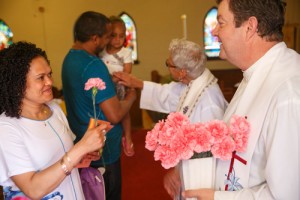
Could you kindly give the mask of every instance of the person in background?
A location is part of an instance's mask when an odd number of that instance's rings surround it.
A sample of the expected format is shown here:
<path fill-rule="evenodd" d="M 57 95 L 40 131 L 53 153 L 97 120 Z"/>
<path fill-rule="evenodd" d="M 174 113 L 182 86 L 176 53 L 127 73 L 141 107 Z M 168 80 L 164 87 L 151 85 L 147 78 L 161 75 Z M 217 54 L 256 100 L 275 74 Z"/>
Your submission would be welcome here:
<path fill-rule="evenodd" d="M 100 57 L 106 65 L 111 75 L 117 71 L 122 71 L 127 73 L 131 73 L 132 69 L 132 51 L 128 48 L 124 48 L 124 44 L 126 41 L 126 27 L 124 22 L 120 17 L 111 16 L 110 20 L 112 24 L 112 37 L 110 41 L 104 50 L 100 53 Z M 122 138 L 122 142 L 124 153 L 128 156 L 133 156 L 135 152 L 134 153 L 134 148 L 132 140 L 131 131 L 131 120 L 128 112 L 122 121 L 122 124 L 124 132 L 124 136 Z M 125 95 L 125 88 L 123 85 L 117 84 L 117 80 L 112 79 L 116 85 L 117 96 L 120 100 L 124 99 Z"/>
<path fill-rule="evenodd" d="M 98 56 L 111 39 L 112 26 L 108 18 L 102 14 L 91 11 L 87 11 L 80 15 L 76 21 L 74 27 L 74 39 L 75 41 L 73 46 L 65 57 L 62 68 L 62 77 L 63 91 L 67 112 L 67 118 L 71 128 L 78 138 L 82 138 L 88 127 L 90 118 L 93 114 L 92 94 L 92 90 L 86 91 L 84 89 L 85 83 L 91 78 L 100 78 L 106 83 L 106 90 L 99 90 L 95 98 L 96 110 L 97 115 L 100 120 L 108 121 L 113 124 L 113 128 L 106 134 L 107 139 L 103 151 L 101 159 L 91 163 L 91 167 L 97 168 L 101 167 L 105 167 L 105 171 L 104 175 L 106 195 L 107 200 L 114 200 L 121 199 L 121 171 L 120 158 L 121 148 L 122 126 L 120 122 L 128 112 L 136 97 L 136 92 L 133 90 L 128 91 L 124 99 L 120 101 L 117 97 L 115 91 L 114 84 L 106 66 Z"/>
<path fill-rule="evenodd" d="M 105 125 L 86 131 L 85 135 L 77 144 L 73 145 L 74 134 L 70 130 L 67 120 L 63 112 L 57 104 L 51 101 L 53 99 L 52 86 L 53 82 L 52 77 L 52 71 L 47 57 L 45 52 L 33 44 L 26 42 L 18 42 L 11 45 L 6 49 L 0 51 L 0 146 L 0 185 L 3 186 L 4 195 L 4 199 L 73 199 L 84 200 L 84 197 L 79 176 L 78 171 L 75 167 L 83 158 L 99 159 L 98 150 L 103 147 L 105 139 L 104 140 Z"/>
<path fill-rule="evenodd" d="M 206 62 L 206 57 L 202 48 L 196 43 L 182 39 L 173 39 L 169 46 L 169 55 L 165 63 L 173 79 L 176 80 L 168 84 L 163 84 L 163 85 L 152 82 L 140 80 L 133 76 L 126 73 L 117 72 L 113 74 L 122 81 L 119 82 L 129 87 L 132 87 L 142 89 L 140 103 L 140 107 L 144 109 L 151 110 L 159 112 L 168 113 L 177 111 L 182 113 L 189 117 L 189 118 L 192 123 L 199 122 L 206 122 L 215 119 L 222 119 L 227 105 L 227 103 L 217 83 L 217 79 L 213 75 L 205 66 Z M 181 185 L 177 167 L 167 173 L 164 180 L 165 188 L 172 197 L 178 195 Z"/>
<path fill-rule="evenodd" d="M 226 111 L 223 119 L 227 122 L 231 116 L 235 114 L 247 117 L 251 127 L 247 149 L 245 153 L 235 155 L 231 161 L 217 161 L 216 182 L 216 191 L 207 189 L 184 191 L 184 197 L 196 197 L 201 200 L 210 199 L 220 200 L 225 199 L 286 199 L 300 199 L 299 191 L 300 173 L 299 155 L 300 117 L 300 55 L 287 47 L 283 40 L 282 28 L 284 24 L 285 4 L 282 0 L 218 0 L 219 5 L 218 12 L 218 24 L 212 34 L 218 37 L 221 44 L 220 58 L 227 60 L 242 70 L 244 77 Z"/>

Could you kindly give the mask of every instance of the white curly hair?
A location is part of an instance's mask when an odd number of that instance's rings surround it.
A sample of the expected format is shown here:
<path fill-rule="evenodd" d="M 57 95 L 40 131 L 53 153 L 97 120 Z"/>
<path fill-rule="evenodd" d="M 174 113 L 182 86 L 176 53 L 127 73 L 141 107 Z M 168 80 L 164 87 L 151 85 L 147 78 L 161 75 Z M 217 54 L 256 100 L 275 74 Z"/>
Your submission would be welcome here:
<path fill-rule="evenodd" d="M 205 69 L 206 59 L 206 57 L 202 48 L 197 44 L 193 42 L 185 40 L 186 39 L 174 39 L 170 42 L 169 49 L 170 56 L 172 60 L 172 61 L 177 68 L 182 69 L 186 69 L 187 71 L 188 76 L 194 79 L 198 77 L 202 74 Z"/>

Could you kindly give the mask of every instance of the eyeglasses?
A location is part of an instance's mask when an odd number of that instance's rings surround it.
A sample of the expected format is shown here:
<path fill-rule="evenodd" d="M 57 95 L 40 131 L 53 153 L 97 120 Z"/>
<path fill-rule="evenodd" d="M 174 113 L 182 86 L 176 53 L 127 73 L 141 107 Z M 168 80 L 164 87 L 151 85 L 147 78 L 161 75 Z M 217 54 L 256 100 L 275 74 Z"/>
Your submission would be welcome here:
<path fill-rule="evenodd" d="M 177 68 L 177 67 L 172 65 L 168 63 L 168 61 L 167 59 L 165 63 L 166 67 L 171 68 Z"/>

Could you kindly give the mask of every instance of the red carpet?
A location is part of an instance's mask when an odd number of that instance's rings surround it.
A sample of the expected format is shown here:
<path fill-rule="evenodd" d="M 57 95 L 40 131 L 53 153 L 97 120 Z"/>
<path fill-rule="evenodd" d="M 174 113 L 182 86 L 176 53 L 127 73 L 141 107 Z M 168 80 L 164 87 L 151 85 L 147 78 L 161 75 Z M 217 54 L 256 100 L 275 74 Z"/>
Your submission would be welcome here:
<path fill-rule="evenodd" d="M 153 152 L 145 149 L 145 142 L 146 130 L 133 130 L 133 140 L 135 147 L 135 155 L 132 157 L 128 157 L 123 153 L 121 158 L 122 170 L 122 200 L 171 200 L 172 198 L 168 195 L 163 186 L 163 178 L 166 171 L 161 165 L 159 161 L 154 161 Z"/>

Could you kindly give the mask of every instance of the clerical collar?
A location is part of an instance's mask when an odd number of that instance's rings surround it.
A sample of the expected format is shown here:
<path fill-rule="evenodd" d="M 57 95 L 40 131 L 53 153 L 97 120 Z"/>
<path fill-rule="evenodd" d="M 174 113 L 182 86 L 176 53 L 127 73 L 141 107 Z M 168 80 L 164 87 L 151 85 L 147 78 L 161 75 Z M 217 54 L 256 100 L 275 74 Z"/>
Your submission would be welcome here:
<path fill-rule="evenodd" d="M 272 55 L 272 52 L 276 51 L 278 49 L 282 48 L 284 45 L 286 48 L 286 44 L 284 42 L 280 42 L 276 44 L 270 49 L 258 60 L 251 66 L 247 69 L 248 70 L 243 71 L 243 76 L 245 81 L 248 82 L 250 80 L 253 73 L 258 67 L 264 67 L 264 63 L 265 63 L 268 58 L 269 60 L 269 55 Z"/>
<path fill-rule="evenodd" d="M 243 72 L 243 76 L 246 82 L 248 82 L 250 80 L 253 73 L 257 68 L 257 66 L 259 65 L 255 64 L 253 65 L 246 70 L 245 71 L 241 71 Z"/>

